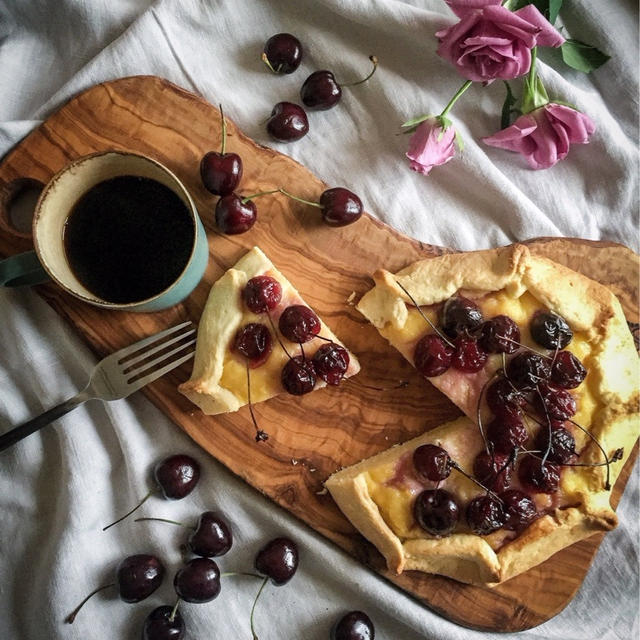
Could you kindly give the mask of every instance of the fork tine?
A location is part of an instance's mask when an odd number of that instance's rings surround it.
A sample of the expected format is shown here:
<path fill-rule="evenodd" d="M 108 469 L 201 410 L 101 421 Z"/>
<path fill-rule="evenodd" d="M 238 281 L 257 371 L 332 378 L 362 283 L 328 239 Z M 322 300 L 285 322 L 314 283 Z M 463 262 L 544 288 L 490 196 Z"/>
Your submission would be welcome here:
<path fill-rule="evenodd" d="M 127 368 L 123 372 L 128 381 L 137 376 L 151 370 L 155 366 L 169 359 L 173 356 L 184 350 L 192 345 L 196 342 L 195 338 L 187 342 L 176 347 L 167 353 L 163 353 L 152 360 L 140 364 L 132 369 Z"/>
<path fill-rule="evenodd" d="M 175 368 L 192 358 L 195 354 L 195 350 L 188 354 L 168 364 L 162 368 L 152 372 L 145 376 L 131 383 L 128 383 L 128 392 L 131 393 L 154 381 Z"/>
<path fill-rule="evenodd" d="M 162 350 L 192 335 L 197 331 L 193 328 L 170 339 L 162 342 L 156 346 L 150 349 L 145 351 L 139 355 L 135 355 L 131 357 L 127 358 L 125 362 L 120 365 L 123 367 L 123 373 L 128 373 L 135 365 Z"/>
<path fill-rule="evenodd" d="M 131 356 L 137 353 L 141 349 L 178 331 L 183 329 L 192 323 L 190 320 L 153 335 L 141 340 L 121 349 L 110 356 L 112 358 L 120 363 L 126 356 Z"/>

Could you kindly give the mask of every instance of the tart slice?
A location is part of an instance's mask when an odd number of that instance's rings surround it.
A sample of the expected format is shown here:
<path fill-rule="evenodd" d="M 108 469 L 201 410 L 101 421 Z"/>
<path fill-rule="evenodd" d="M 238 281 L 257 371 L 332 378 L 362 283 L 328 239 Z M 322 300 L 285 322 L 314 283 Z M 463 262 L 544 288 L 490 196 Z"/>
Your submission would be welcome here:
<path fill-rule="evenodd" d="M 299 396 L 327 385 L 335 385 L 359 371 L 359 363 L 326 325 L 306 304 L 300 295 L 257 246 L 246 254 L 212 286 L 199 325 L 194 366 L 191 378 L 179 386 L 179 390 L 207 414 L 217 414 L 236 411 L 248 402 L 257 403 L 284 392 Z"/>

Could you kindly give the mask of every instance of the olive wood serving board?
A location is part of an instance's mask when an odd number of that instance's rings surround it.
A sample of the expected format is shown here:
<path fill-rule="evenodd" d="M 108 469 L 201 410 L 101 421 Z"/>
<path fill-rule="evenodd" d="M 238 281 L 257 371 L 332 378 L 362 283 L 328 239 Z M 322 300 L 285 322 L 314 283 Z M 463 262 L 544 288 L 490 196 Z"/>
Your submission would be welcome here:
<path fill-rule="evenodd" d="M 355 531 L 323 489 L 323 481 L 335 470 L 363 459 L 458 416 L 461 412 L 415 371 L 352 306 L 372 285 L 369 275 L 380 266 L 394 272 L 416 260 L 452 251 L 411 240 L 366 214 L 354 225 L 337 229 L 323 226 L 318 210 L 276 194 L 258 200 L 258 223 L 245 235 L 225 236 L 216 231 L 212 215 L 216 199 L 201 186 L 198 163 L 205 152 L 220 149 L 221 131 L 218 110 L 203 99 L 158 77 L 138 76 L 102 83 L 78 95 L 17 145 L 0 163 L 0 257 L 32 249 L 31 236 L 13 229 L 6 210 L 13 197 L 24 185 L 45 184 L 63 165 L 80 156 L 107 149 L 133 150 L 155 158 L 175 172 L 193 195 L 209 236 L 210 260 L 203 281 L 184 302 L 162 313 L 142 314 L 106 311 L 86 305 L 51 284 L 38 287 L 38 293 L 67 321 L 100 357 L 157 331 L 189 319 L 197 323 L 212 283 L 252 246 L 259 245 L 311 305 L 361 361 L 362 371 L 355 380 L 378 387 L 393 388 L 401 379 L 409 382 L 405 388 L 375 391 L 350 381 L 297 398 L 284 395 L 254 406 L 260 426 L 270 434 L 268 442 L 256 443 L 247 407 L 234 414 L 206 417 L 176 390 L 177 385 L 189 377 L 190 362 L 143 390 L 148 397 L 207 451 L 236 474 L 330 540 L 441 615 L 462 625 L 484 630 L 517 631 L 539 625 L 566 607 L 580 585 L 603 538 L 598 535 L 569 547 L 537 567 L 493 589 L 468 586 L 446 578 L 414 572 L 391 575 L 374 547 Z M 620 298 L 629 321 L 638 322 L 638 256 L 621 245 L 575 239 L 542 239 L 529 241 L 531 250 L 559 261 L 611 287 Z M 291 158 L 252 142 L 229 121 L 227 149 L 243 157 L 244 171 L 240 192 L 246 194 L 281 187 L 313 201 L 327 186 Z M 616 504 L 629 476 L 635 452 L 614 488 L 613 500 Z"/>

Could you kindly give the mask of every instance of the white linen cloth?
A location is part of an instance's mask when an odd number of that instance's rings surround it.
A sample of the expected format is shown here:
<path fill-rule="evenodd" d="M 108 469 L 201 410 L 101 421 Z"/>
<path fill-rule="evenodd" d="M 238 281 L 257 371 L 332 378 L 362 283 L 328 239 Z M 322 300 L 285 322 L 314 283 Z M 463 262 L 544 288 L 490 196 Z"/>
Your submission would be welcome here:
<path fill-rule="evenodd" d="M 567 1 L 561 15 L 567 35 L 593 43 L 613 56 L 606 66 L 587 77 L 560 65 L 558 53 L 542 52 L 541 74 L 550 93 L 588 113 L 598 126 L 590 145 L 574 145 L 567 159 L 547 171 L 530 171 L 520 156 L 482 145 L 480 137 L 497 131 L 504 90 L 502 83 L 472 87 L 451 114 L 466 143 L 465 152 L 427 177 L 411 172 L 404 157 L 408 137 L 396 135 L 401 122 L 426 112 L 439 112 L 463 81 L 436 53 L 435 32 L 454 18 L 441 0 L 297 0 L 108 0 L 0 0 L 0 155 L 4 153 L 74 94 L 102 81 L 135 74 L 157 74 L 219 103 L 248 135 L 294 157 L 331 185 L 344 185 L 361 194 L 368 211 L 399 230 L 425 242 L 467 249 L 487 248 L 537 236 L 560 235 L 616 240 L 638 250 L 638 90 L 637 3 L 631 2 Z M 285 533 L 298 541 L 301 551 L 300 571 L 287 587 L 266 589 L 255 618 L 261 640 L 327 640 L 331 624 L 345 610 L 362 609 L 373 618 L 379 640 L 509 638 L 515 635 L 472 632 L 441 618 L 364 568 L 242 482 L 195 445 L 139 393 L 129 399 L 108 404 L 93 401 L 0 455 L 0 639 L 23 640 L 139 638 L 144 617 L 158 604 L 173 604 L 172 576 L 180 563 L 178 548 L 185 530 L 163 524 L 125 522 L 104 533 L 100 529 L 147 494 L 151 466 L 165 455 L 185 451 L 201 461 L 204 476 L 191 497 L 174 503 L 152 497 L 138 514 L 193 521 L 202 510 L 219 508 L 227 512 L 235 531 L 234 549 L 219 561 L 223 571 L 250 570 L 256 549 L 273 535 Z M 0 427 L 2 431 L 71 396 L 83 386 L 96 360 L 73 333 L 33 291 L 0 291 Z M 625 640 L 638 637 L 638 465 L 618 509 L 621 526 L 607 535 L 578 594 L 560 615 L 519 637 L 526 638 Z M 343 82 L 366 74 L 372 52 L 380 58 L 380 70 L 368 84 L 345 90 L 342 102 L 330 111 L 310 114 L 310 134 L 291 145 L 270 143 L 262 125 L 276 101 L 296 100 L 302 80 L 313 70 L 330 67 Z M 258 584 L 250 578 L 224 578 L 221 596 L 210 604 L 181 606 L 190 638 L 249 639 L 249 612 Z M 143 603 L 129 606 L 107 591 L 90 601 L 71 627 L 62 620 L 92 588 L 110 581 L 117 561 L 130 554 L 149 551 L 161 555 L 169 571 L 161 588 Z M 284 30 L 298 35 L 305 48 L 305 59 L 296 74 L 274 78 L 259 60 L 262 45 L 269 36 Z"/>

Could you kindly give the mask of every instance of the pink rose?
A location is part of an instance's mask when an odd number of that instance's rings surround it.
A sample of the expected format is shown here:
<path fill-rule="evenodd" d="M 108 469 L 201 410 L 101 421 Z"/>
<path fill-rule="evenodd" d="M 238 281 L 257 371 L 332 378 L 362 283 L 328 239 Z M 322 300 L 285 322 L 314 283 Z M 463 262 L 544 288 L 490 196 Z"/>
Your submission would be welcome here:
<path fill-rule="evenodd" d="M 491 136 L 482 139 L 488 145 L 520 153 L 525 156 L 532 169 L 543 169 L 551 167 L 566 156 L 571 144 L 585 144 L 589 142 L 589 136 L 596 130 L 593 121 L 586 115 L 570 107 L 553 103 L 549 103 L 520 117 L 509 127 Z"/>
<path fill-rule="evenodd" d="M 455 135 L 455 130 L 453 126 L 449 126 L 444 130 L 438 119 L 434 117 L 422 122 L 409 140 L 409 147 L 406 155 L 410 161 L 410 168 L 415 171 L 427 175 L 434 166 L 442 165 L 451 160 L 455 153 L 454 145 Z"/>
<path fill-rule="evenodd" d="M 461 19 L 457 24 L 435 33 L 440 42 L 437 52 L 440 56 L 452 63 L 463 77 L 473 81 L 491 82 L 495 79 L 512 79 L 528 73 L 531 63 L 531 49 L 536 46 L 560 46 L 565 40 L 544 17 L 534 5 L 527 5 L 514 13 L 500 6 L 499 0 L 448 0 L 447 3 Z"/>

